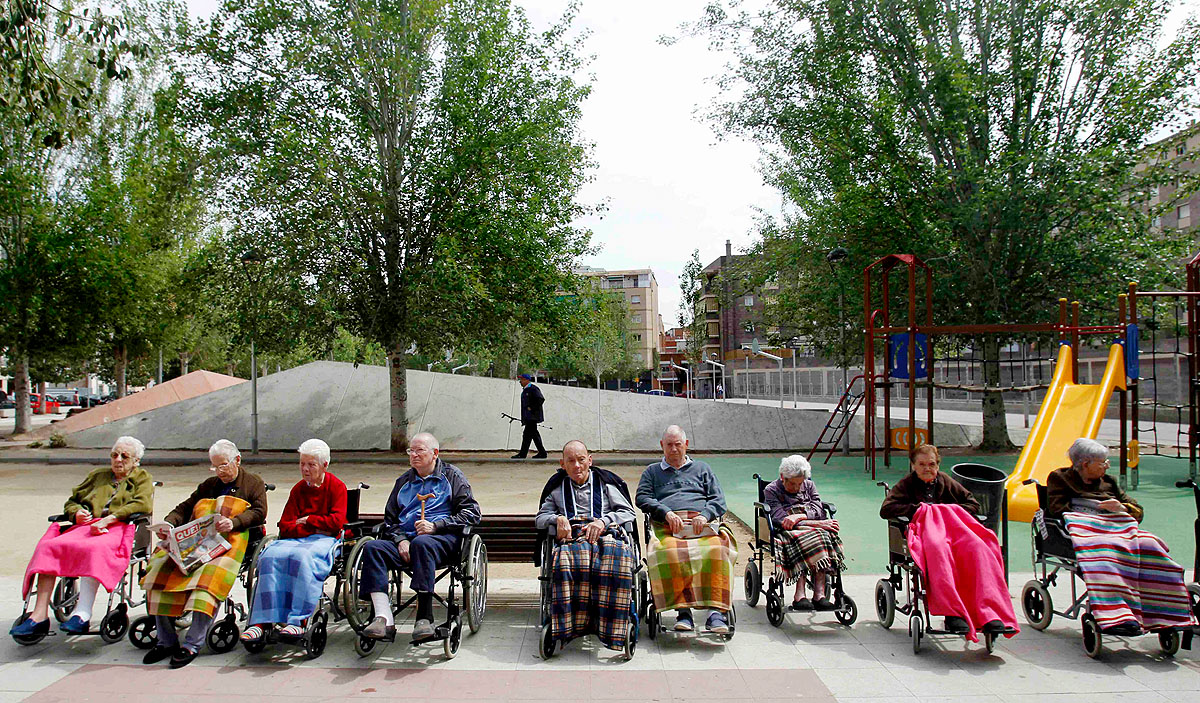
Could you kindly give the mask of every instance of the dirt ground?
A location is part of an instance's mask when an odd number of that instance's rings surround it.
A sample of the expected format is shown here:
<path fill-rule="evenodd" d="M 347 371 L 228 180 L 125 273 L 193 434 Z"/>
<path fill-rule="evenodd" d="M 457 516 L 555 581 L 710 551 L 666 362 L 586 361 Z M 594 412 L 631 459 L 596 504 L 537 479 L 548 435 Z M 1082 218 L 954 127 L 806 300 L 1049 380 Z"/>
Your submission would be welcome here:
<path fill-rule="evenodd" d="M 47 517 L 60 511 L 71 491 L 96 465 L 1 464 L 0 469 L 0 505 L 5 513 L 8 538 L 0 542 L 0 577 L 20 578 L 34 546 L 48 526 Z M 507 463 L 478 463 L 462 462 L 458 464 L 468 478 L 484 513 L 536 513 L 541 489 L 553 468 L 545 464 L 514 465 Z M 362 512 L 382 512 L 394 480 L 408 466 L 398 467 L 376 464 L 333 464 L 330 469 L 351 488 L 361 481 L 371 486 L 363 494 L 361 508 Z M 155 518 L 161 518 L 190 494 L 197 484 L 211 475 L 208 464 L 175 467 L 149 467 L 155 479 L 164 482 L 155 495 Z M 282 512 L 290 488 L 301 478 L 296 464 L 256 465 L 250 469 L 278 487 L 268 495 L 269 510 L 267 524 L 272 532 Z M 490 575 L 499 578 L 536 578 L 537 574 L 532 564 L 491 564 Z M 632 493 L 644 466 L 607 464 L 605 468 L 612 470 L 629 483 Z M 744 565 L 750 548 L 750 535 L 740 523 L 732 521 L 739 548 L 738 565 Z"/>

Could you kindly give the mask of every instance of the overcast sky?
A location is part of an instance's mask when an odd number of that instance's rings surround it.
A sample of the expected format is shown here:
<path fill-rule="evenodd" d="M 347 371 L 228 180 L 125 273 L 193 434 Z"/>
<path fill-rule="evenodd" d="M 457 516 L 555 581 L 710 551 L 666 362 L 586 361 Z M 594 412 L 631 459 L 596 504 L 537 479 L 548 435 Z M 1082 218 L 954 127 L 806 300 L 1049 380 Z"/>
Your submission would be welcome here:
<path fill-rule="evenodd" d="M 595 179 L 582 194 L 586 202 L 605 202 L 608 208 L 602 219 L 591 218 L 583 224 L 591 228 L 600 251 L 583 262 L 588 265 L 612 269 L 651 267 L 659 284 L 661 313 L 667 329 L 676 325 L 679 300 L 678 275 L 696 248 L 704 265 L 723 253 L 726 239 L 731 240 L 735 251 L 750 244 L 755 208 L 776 214 L 781 206 L 778 194 L 763 185 L 757 169 L 758 149 L 750 143 L 719 141 L 696 113 L 710 104 L 717 92 L 710 80 L 726 62 L 725 57 L 711 53 L 702 38 L 685 39 L 671 47 L 659 44 L 659 36 L 676 33 L 681 23 L 697 20 L 710 0 L 585 0 L 574 26 L 591 32 L 585 50 L 594 57 L 590 68 L 595 77 L 593 91 L 584 108 L 583 129 L 587 139 L 594 143 Z M 513 0 L 527 10 L 536 27 L 544 28 L 558 18 L 567 3 L 563 0 Z M 1181 17 L 1200 8 L 1200 0 L 1183 0 L 1168 25 L 1170 33 Z M 194 16 L 208 16 L 218 4 L 217 0 L 187 0 Z"/>

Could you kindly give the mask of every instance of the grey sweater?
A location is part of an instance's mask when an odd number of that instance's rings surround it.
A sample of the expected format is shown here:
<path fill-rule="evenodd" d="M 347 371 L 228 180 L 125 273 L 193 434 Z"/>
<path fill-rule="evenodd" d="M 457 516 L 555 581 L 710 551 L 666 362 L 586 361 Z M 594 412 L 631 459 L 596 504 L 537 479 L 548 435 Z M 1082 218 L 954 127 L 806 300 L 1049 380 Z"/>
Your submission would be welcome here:
<path fill-rule="evenodd" d="M 540 531 L 554 524 L 560 515 L 569 518 L 602 519 L 607 526 L 620 525 L 635 521 L 636 517 L 633 509 L 617 487 L 598 480 L 596 472 L 592 472 L 584 485 L 578 487 L 569 479 L 564 479 L 562 487 L 549 492 L 543 502 L 535 519 L 536 528 Z M 562 489 L 572 490 L 575 509 L 575 515 L 567 515 Z M 593 515 L 592 490 L 602 490 L 601 499 L 601 515 Z"/>
<path fill-rule="evenodd" d="M 717 478 L 709 465 L 702 461 L 695 461 L 687 458 L 683 466 L 677 469 L 670 466 L 664 460 L 649 465 L 641 476 L 636 494 L 636 503 L 638 508 L 651 514 L 652 518 L 660 522 L 665 520 L 667 512 L 685 510 L 697 511 L 710 521 L 720 518 L 727 511 L 723 491 Z"/>

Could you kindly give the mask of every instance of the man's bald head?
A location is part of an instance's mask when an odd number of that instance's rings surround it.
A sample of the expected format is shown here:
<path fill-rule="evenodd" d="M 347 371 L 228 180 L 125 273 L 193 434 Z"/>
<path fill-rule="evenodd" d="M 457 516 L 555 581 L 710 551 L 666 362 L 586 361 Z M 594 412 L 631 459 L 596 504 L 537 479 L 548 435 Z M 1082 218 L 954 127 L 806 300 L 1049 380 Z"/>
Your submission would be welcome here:
<path fill-rule="evenodd" d="M 567 454 L 569 448 L 575 447 L 578 450 L 582 450 L 585 454 L 590 452 L 583 441 L 578 439 L 568 441 L 563 447 L 562 450 L 563 455 Z"/>
<path fill-rule="evenodd" d="M 579 440 L 573 440 L 566 443 L 563 448 L 559 464 L 575 484 L 582 485 L 589 479 L 592 459 L 584 443 Z"/>

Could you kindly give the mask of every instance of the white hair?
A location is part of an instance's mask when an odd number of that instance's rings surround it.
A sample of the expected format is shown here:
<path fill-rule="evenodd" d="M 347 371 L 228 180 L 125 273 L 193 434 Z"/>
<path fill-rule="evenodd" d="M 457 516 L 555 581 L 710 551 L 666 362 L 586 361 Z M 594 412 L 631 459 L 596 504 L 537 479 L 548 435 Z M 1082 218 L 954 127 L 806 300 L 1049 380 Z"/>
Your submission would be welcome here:
<path fill-rule="evenodd" d="M 801 455 L 792 455 L 782 459 L 779 469 L 780 476 L 784 479 L 790 479 L 800 477 L 807 480 L 811 478 L 812 472 L 811 466 L 807 459 Z"/>
<path fill-rule="evenodd" d="M 132 452 L 135 459 L 139 460 L 143 457 L 145 449 L 144 444 L 137 439 L 131 436 L 122 436 L 117 438 L 112 448 L 115 451 L 118 447 L 123 446 L 128 447 Z"/>
<path fill-rule="evenodd" d="M 440 444 L 436 437 L 430 433 L 426 432 L 415 434 L 410 442 L 420 439 L 427 443 L 431 449 L 440 451 Z"/>
<path fill-rule="evenodd" d="M 327 466 L 330 462 L 330 448 L 328 444 L 322 440 L 317 438 L 312 438 L 303 442 L 298 449 L 299 454 L 315 457 L 318 461 Z"/>
<path fill-rule="evenodd" d="M 231 441 L 227 439 L 220 439 L 211 445 L 208 452 L 210 459 L 220 457 L 230 461 L 240 456 L 240 452 L 235 444 Z"/>
<path fill-rule="evenodd" d="M 1089 438 L 1079 438 L 1073 442 L 1067 452 L 1068 457 L 1073 467 L 1077 467 L 1091 460 L 1108 458 L 1109 450 L 1104 444 Z"/>
<path fill-rule="evenodd" d="M 686 441 L 687 437 L 686 433 L 679 425 L 670 425 L 664 432 L 662 438 L 663 441 L 672 436 L 677 436 L 681 440 Z"/>

